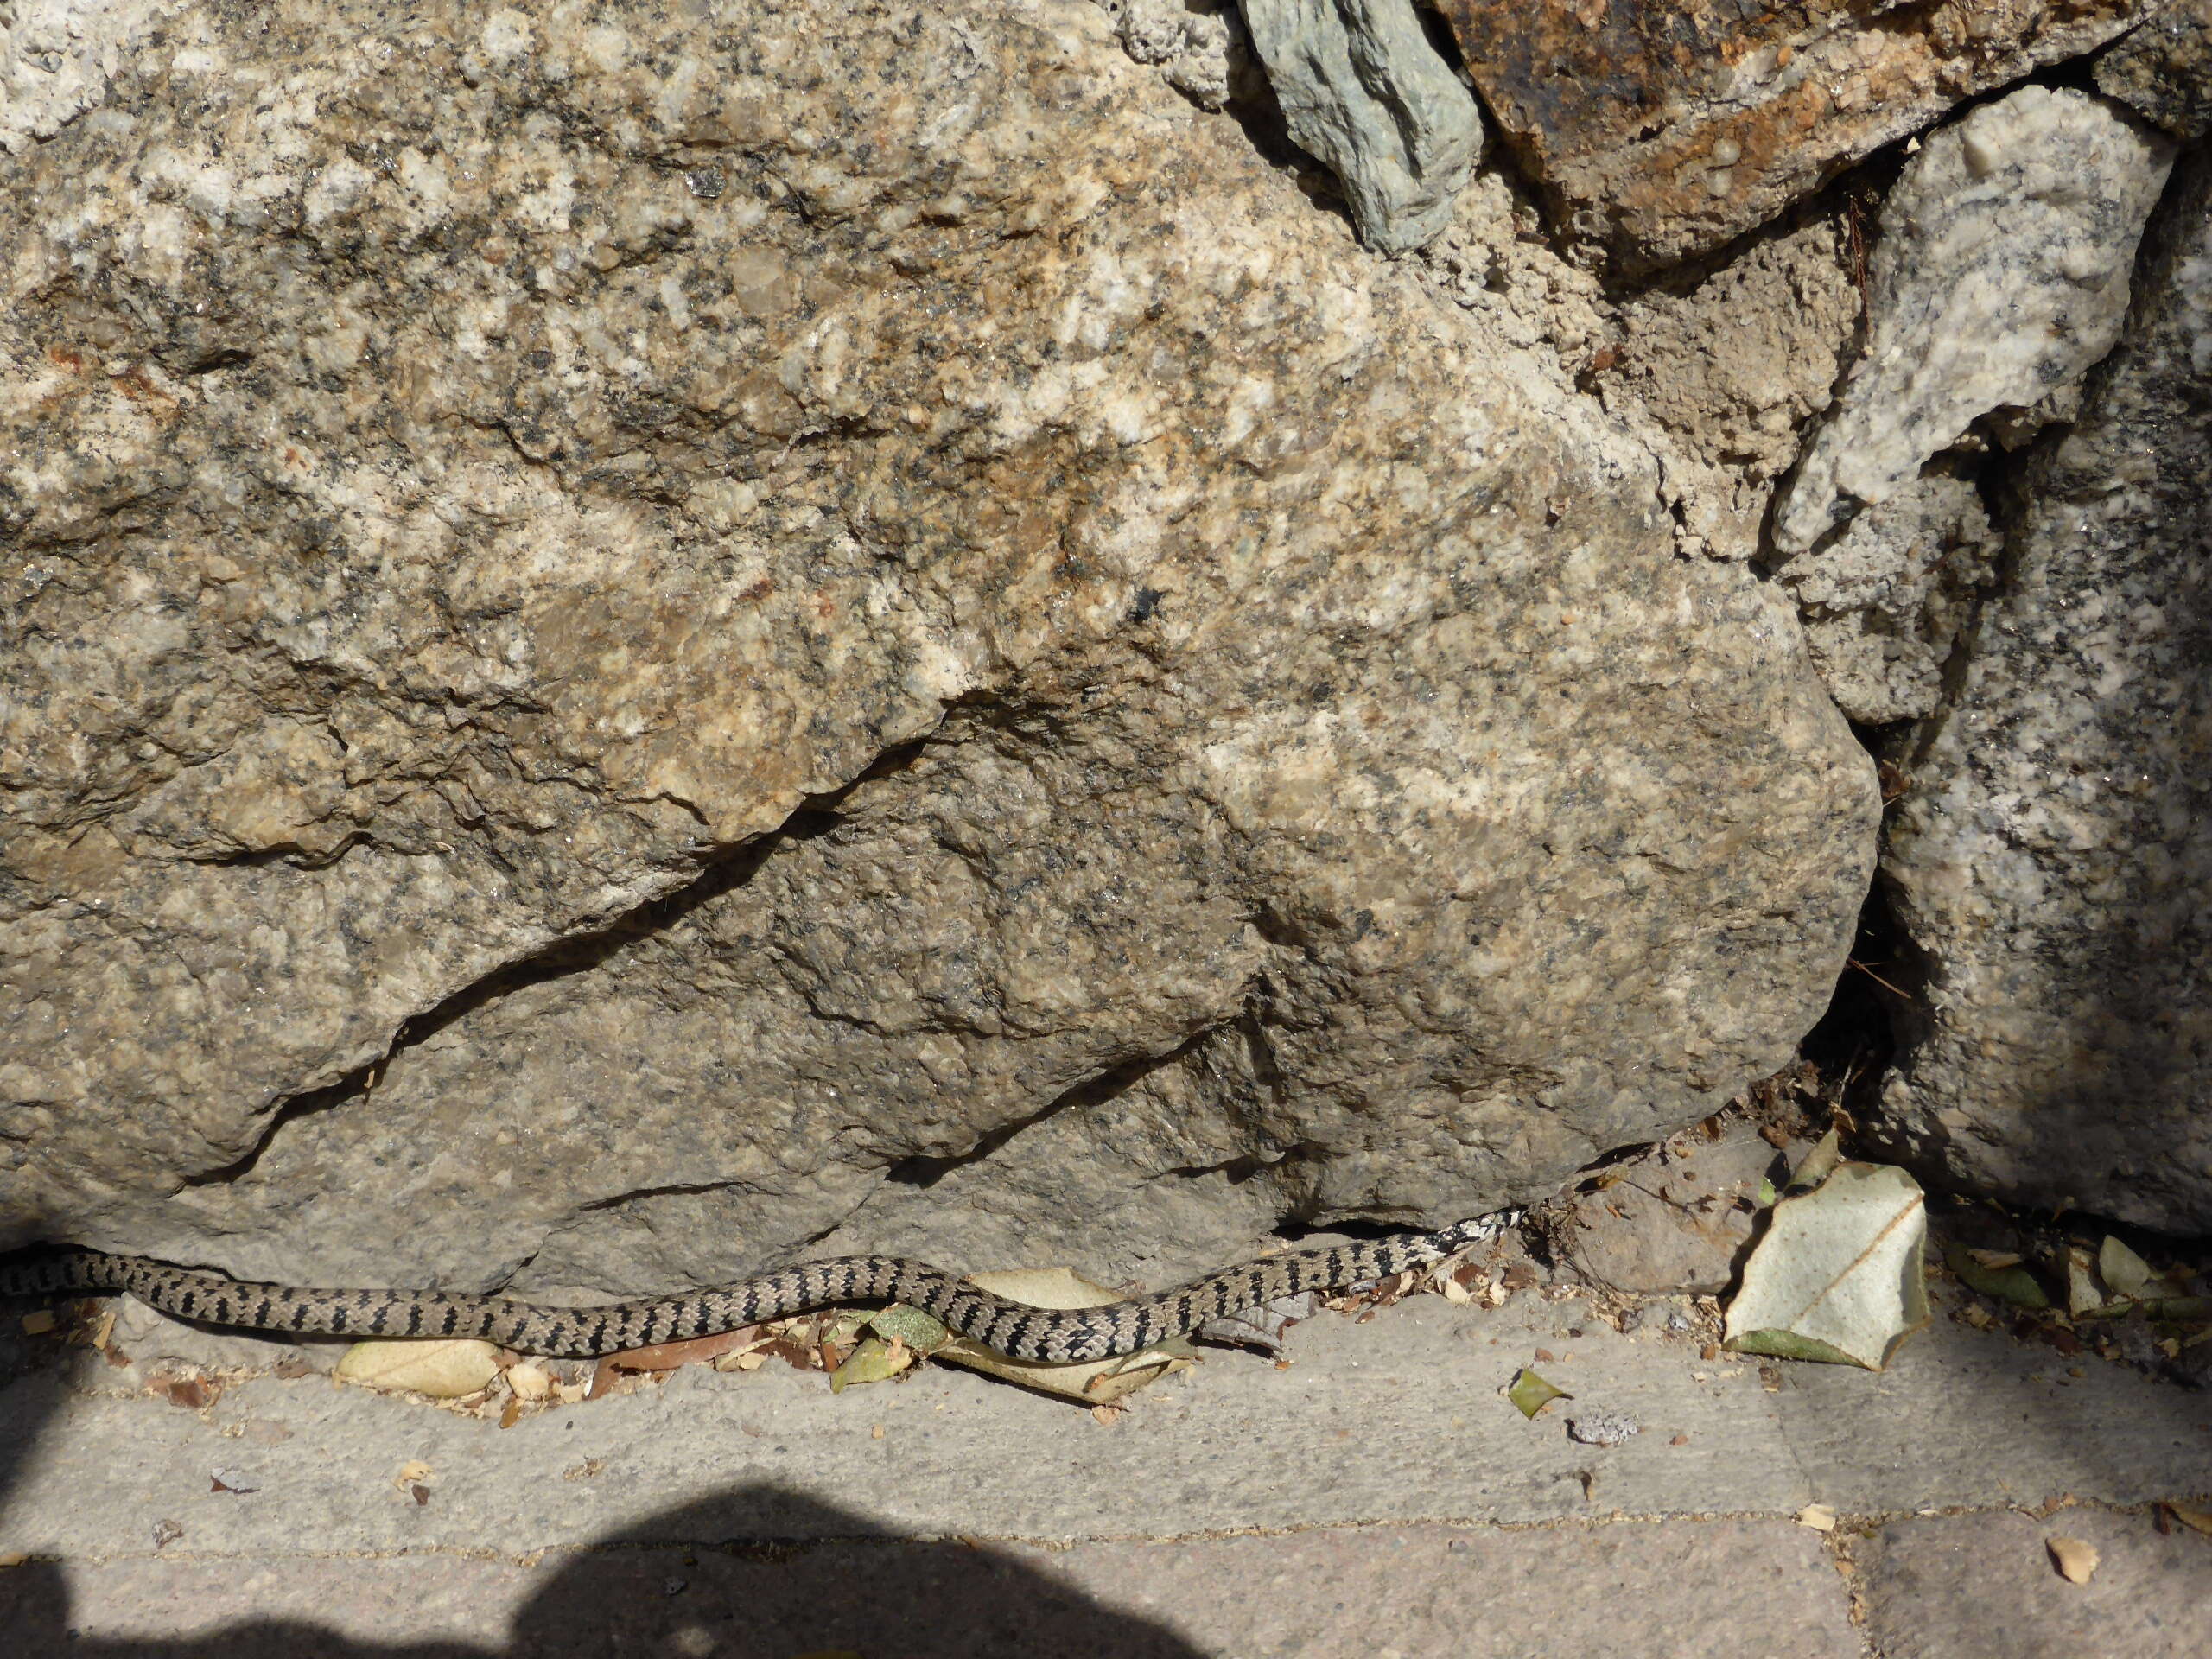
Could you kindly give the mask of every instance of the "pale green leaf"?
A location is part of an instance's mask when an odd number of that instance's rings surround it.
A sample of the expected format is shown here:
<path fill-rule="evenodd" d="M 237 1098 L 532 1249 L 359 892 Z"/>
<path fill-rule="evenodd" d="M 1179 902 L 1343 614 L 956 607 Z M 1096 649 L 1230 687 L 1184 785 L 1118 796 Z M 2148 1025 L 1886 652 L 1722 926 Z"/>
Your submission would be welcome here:
<path fill-rule="evenodd" d="M 1058 1365 L 1008 1357 L 965 1338 L 957 1337 L 934 1352 L 933 1358 L 962 1365 L 1007 1381 L 1094 1406 L 1109 1403 L 1144 1385 L 1195 1364 L 1197 1356 L 1186 1340 L 1177 1338 L 1131 1355 L 1093 1362 Z M 1097 1285 L 1064 1268 L 978 1273 L 969 1280 L 978 1287 L 1027 1306 L 1065 1310 L 1106 1306 L 1126 1299 L 1118 1293 Z"/>
<path fill-rule="evenodd" d="M 849 1385 L 884 1381 L 904 1371 L 915 1363 L 915 1352 L 901 1345 L 896 1347 L 879 1338 L 871 1336 L 863 1339 L 830 1376 L 832 1393 L 839 1393 Z"/>
<path fill-rule="evenodd" d="M 1527 1418 L 1532 1419 L 1551 1401 L 1573 1397 L 1534 1371 L 1524 1368 L 1518 1371 L 1506 1391 L 1506 1398 Z"/>
<path fill-rule="evenodd" d="M 1745 1264 L 1742 1287 L 1727 1312 L 1725 1341 L 1733 1349 L 1881 1370 L 1906 1335 L 1925 1325 L 1929 1317 L 1924 1286 L 1925 1209 L 1920 1187 L 1907 1173 L 1891 1166 L 1842 1162 L 1815 1189 L 1785 1198 L 1775 1207 L 1769 1229 Z"/>
<path fill-rule="evenodd" d="M 896 1302 L 871 1316 L 868 1323 L 872 1331 L 887 1340 L 896 1338 L 920 1354 L 930 1354 L 946 1345 L 952 1338 L 952 1332 L 943 1323 L 924 1311 Z"/>
<path fill-rule="evenodd" d="M 2050 1306 L 2050 1298 L 2033 1273 L 2019 1264 L 1993 1268 L 1980 1263 L 1973 1251 L 1955 1243 L 1945 1250 L 1945 1261 L 1957 1277 L 1972 1289 L 2024 1309 L 2044 1309 Z"/>
<path fill-rule="evenodd" d="M 2098 1255 L 2098 1273 L 2107 1289 L 2117 1296 L 2139 1300 L 2145 1300 L 2156 1276 L 2143 1258 L 2119 1239 L 2107 1235 L 2102 1242 Z"/>

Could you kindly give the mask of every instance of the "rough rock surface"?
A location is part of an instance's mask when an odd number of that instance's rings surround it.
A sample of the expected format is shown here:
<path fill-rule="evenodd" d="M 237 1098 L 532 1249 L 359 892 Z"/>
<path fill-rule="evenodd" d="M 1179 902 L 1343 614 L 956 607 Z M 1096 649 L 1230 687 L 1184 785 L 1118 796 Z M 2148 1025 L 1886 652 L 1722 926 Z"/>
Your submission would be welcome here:
<path fill-rule="evenodd" d="M 1758 1224 L 1761 1182 L 1782 1191 L 1804 1142 L 1785 1142 L 1793 1151 L 1778 1150 L 1745 1122 L 1730 1123 L 1720 1139 L 1707 1142 L 1678 1136 L 1643 1160 L 1608 1172 L 1624 1178 L 1577 1197 L 1554 1239 L 1575 1273 L 1585 1281 L 1619 1292 L 1664 1294 L 1719 1293 L 1732 1284 Z"/>
<path fill-rule="evenodd" d="M 2007 582 L 1985 603 L 1961 685 L 1936 726 L 1894 826 L 1885 866 L 1904 927 L 1927 964 L 1926 1009 L 1885 1097 L 1897 1136 L 1969 1185 L 2186 1232 L 2212 1230 L 2212 591 L 2204 457 L 2212 453 L 2212 180 L 2200 156 L 2189 163 L 2155 226 L 2145 286 L 2122 344 L 2093 379 L 2080 424 L 2029 476 L 2028 507 L 2012 539 Z"/>
<path fill-rule="evenodd" d="M 2149 21 L 2101 56 L 2094 74 L 2101 91 L 2127 104 L 2138 113 L 2179 138 L 2195 140 L 2212 130 L 2212 0 L 2165 0 Z"/>
<path fill-rule="evenodd" d="M 1252 60 L 1235 0 L 1095 0 L 1115 21 L 1124 49 L 1136 62 L 1156 66 L 1167 82 L 1205 109 L 1219 110 L 1235 96 L 1255 92 L 1265 86 L 1264 74 Z"/>
<path fill-rule="evenodd" d="M 822 1237 L 1186 1266 L 1239 1251 L 1280 1216 L 1439 1221 L 1552 1181 L 1598 1151 L 1681 1123 L 1780 1061 L 1825 1001 L 1867 875 L 1872 775 L 1766 594 L 1737 567 L 1676 560 L 1656 462 L 1548 351 L 1363 251 L 1245 138 L 1125 60 L 1107 14 L 1072 0 L 961 8 L 817 0 L 711 16 L 302 5 L 269 15 L 176 7 L 156 35 L 120 30 L 102 94 L 21 159 L 0 206 L 6 292 L 5 535 L 0 1225 L 281 1275 L 645 1287 L 733 1273 Z"/>
<path fill-rule="evenodd" d="M 1718 247 L 1815 190 L 1850 162 L 1928 125 L 1955 104 L 2107 42 L 2150 12 L 2146 0 L 1950 0 L 1936 4 L 1898 4 L 1896 0 L 1820 0 L 1808 6 L 1745 6 L 1718 0 L 1660 5 L 1592 4 L 1590 0 L 1438 0 L 1501 134 L 1546 192 L 1561 230 L 1633 271 L 1668 264 Z"/>
<path fill-rule="evenodd" d="M 1775 578 L 1797 603 L 1814 664 L 1840 706 L 1855 721 L 1877 726 L 1933 714 L 1942 701 L 1943 673 L 1977 595 L 1993 580 L 2003 540 L 1992 525 L 1975 485 L 1965 479 L 1933 474 L 1905 484 L 1887 501 L 1861 512 L 1837 537 L 1782 562 Z"/>
<path fill-rule="evenodd" d="M 1480 154 L 1484 133 L 1476 102 L 1431 44 L 1410 0 L 1241 0 L 1246 22 L 1293 138 L 1336 174 L 1363 242 L 1385 252 L 1399 252 L 1427 245 L 1440 233 L 1451 218 L 1452 201 Z"/>
<path fill-rule="evenodd" d="M 1842 227 L 1824 220 L 1758 241 L 1733 262 L 1679 289 L 1657 288 L 1624 304 L 1609 369 L 1593 377 L 1611 407 L 1622 407 L 1624 392 L 1665 429 L 1669 497 L 1683 522 L 1684 550 L 1730 559 L 1756 553 L 1775 483 L 1796 460 L 1805 422 L 1828 408 L 1838 365 L 1856 330 L 1860 304 Z"/>
<path fill-rule="evenodd" d="M 1774 540 L 1785 553 L 1802 550 L 1863 505 L 1885 501 L 1980 416 L 2002 406 L 2030 407 L 2073 383 L 2113 347 L 2126 312 L 2134 250 L 2171 163 L 2171 149 L 2088 94 L 2031 86 L 1978 109 L 1933 137 L 1907 166 L 1883 207 L 1881 239 L 1871 263 L 1867 340 L 1859 359 L 1775 512 Z"/>

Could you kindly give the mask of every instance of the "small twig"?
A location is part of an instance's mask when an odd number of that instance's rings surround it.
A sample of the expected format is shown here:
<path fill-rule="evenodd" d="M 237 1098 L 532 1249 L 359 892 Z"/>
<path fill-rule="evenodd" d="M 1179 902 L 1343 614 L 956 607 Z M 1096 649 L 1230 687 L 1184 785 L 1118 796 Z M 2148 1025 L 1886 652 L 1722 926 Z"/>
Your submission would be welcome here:
<path fill-rule="evenodd" d="M 1847 965 L 1865 974 L 1876 983 L 1903 1000 L 1910 1001 L 1909 995 L 1883 978 L 1865 963 L 1859 962 L 1854 957 L 1847 957 Z"/>

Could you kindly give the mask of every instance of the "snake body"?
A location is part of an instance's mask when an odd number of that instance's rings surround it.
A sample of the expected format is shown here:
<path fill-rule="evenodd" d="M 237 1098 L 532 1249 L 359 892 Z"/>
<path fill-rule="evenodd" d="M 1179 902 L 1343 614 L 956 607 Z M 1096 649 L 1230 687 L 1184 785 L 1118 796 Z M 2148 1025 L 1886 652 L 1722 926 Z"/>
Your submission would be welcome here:
<path fill-rule="evenodd" d="M 1040 1309 L 994 1295 L 926 1263 L 874 1255 L 825 1260 L 684 1295 L 596 1306 L 556 1308 L 505 1297 L 386 1289 L 319 1289 L 238 1281 L 137 1257 L 72 1248 L 0 1265 L 0 1297 L 123 1290 L 170 1314 L 224 1325 L 303 1334 L 392 1338 L 471 1338 L 546 1357 L 590 1357 L 671 1340 L 701 1337 L 832 1305 L 897 1301 L 925 1310 L 952 1330 L 1014 1359 L 1051 1363 L 1078 1363 L 1129 1354 L 1207 1322 L 1306 1291 L 1361 1283 L 1436 1262 L 1469 1246 L 1497 1237 L 1519 1219 L 1506 1210 L 1437 1230 L 1255 1260 L 1158 1295 L 1073 1312 Z"/>

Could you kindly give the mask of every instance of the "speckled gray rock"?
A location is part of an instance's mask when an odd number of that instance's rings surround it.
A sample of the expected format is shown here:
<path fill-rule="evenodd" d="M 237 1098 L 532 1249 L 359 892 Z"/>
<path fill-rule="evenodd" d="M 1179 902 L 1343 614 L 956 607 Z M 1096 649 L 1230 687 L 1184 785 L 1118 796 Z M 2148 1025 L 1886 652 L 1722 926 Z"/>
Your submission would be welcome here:
<path fill-rule="evenodd" d="M 2094 76 L 2100 90 L 2128 104 L 2135 111 L 2179 138 L 2194 140 L 2212 131 L 2212 0 L 2168 0 L 2148 22 L 2101 55 Z"/>
<path fill-rule="evenodd" d="M 1779 1064 L 1826 1001 L 1869 870 L 1874 812 L 1870 772 L 1758 583 L 1675 557 L 1655 462 L 1547 346 L 1363 251 L 1245 136 L 1128 61 L 1103 10 L 1069 0 L 946 8 L 818 1 L 753 8 L 741 39 L 686 20 L 299 4 L 276 16 L 179 7 L 0 190 L 7 346 L 0 525 L 15 555 L 1 635 L 0 1237 L 72 1236 L 283 1277 L 644 1287 L 722 1275 L 832 1241 L 912 1242 L 943 1256 L 1186 1266 L 1240 1252 L 1281 1216 L 1439 1221 L 1548 1183 L 1602 1148 L 1653 1135 Z"/>
<path fill-rule="evenodd" d="M 1885 1097 L 1893 1130 L 1904 1145 L 1974 1185 L 2040 1205 L 2062 1204 L 2185 1233 L 2212 1224 L 2212 569 L 2207 567 L 2212 297 L 2212 182 L 2198 156 L 2161 209 L 2147 280 L 2122 345 L 2095 377 L 2078 427 L 2033 470 L 2005 586 L 1985 603 L 1961 684 L 1913 769 L 1885 863 L 1904 925 L 1930 973 L 1925 1007 Z"/>
<path fill-rule="evenodd" d="M 1431 242 L 1450 221 L 1452 201 L 1478 158 L 1483 141 L 1481 118 L 1471 92 L 1451 71 L 1430 41 L 1410 0 L 1240 0 L 1253 43 L 1281 107 L 1292 138 L 1329 167 L 1339 181 L 1363 241 L 1383 252 L 1403 251 Z"/>
<path fill-rule="evenodd" d="M 1888 500 L 1861 511 L 1834 539 L 1788 558 L 1775 569 L 1777 582 L 1796 601 L 1814 664 L 1841 709 L 1855 721 L 1878 726 L 1934 713 L 1942 696 L 1942 672 L 1976 595 L 1992 582 L 2003 541 L 1993 529 L 1973 482 L 1933 473 L 1903 485 Z"/>
<path fill-rule="evenodd" d="M 2127 305 L 2129 271 L 2141 230 L 2171 166 L 2171 149 L 2086 93 L 2029 86 L 1935 134 L 1906 168 L 1882 208 L 1882 237 L 1871 262 L 1867 340 L 1861 357 L 1776 510 L 1774 540 L 1785 553 L 1802 550 L 1864 505 L 1885 501 L 1980 416 L 2005 405 L 2031 406 L 2075 380 L 2112 347 Z"/>
<path fill-rule="evenodd" d="M 0 149 L 14 155 L 54 133 L 101 100 L 120 56 L 141 49 L 148 35 L 159 28 L 166 7 L 158 0 L 19 0 L 0 13 Z"/>

